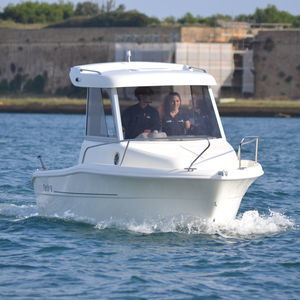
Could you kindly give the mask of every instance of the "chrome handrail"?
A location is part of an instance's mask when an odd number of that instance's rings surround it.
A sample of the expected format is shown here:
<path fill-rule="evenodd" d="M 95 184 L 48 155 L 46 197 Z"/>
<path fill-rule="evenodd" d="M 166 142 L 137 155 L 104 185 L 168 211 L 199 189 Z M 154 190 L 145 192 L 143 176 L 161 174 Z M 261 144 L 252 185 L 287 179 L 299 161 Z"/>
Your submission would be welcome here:
<path fill-rule="evenodd" d="M 81 162 L 82 164 L 84 163 L 86 154 L 88 150 L 92 148 L 104 146 L 114 144 L 121 144 L 123 142 L 127 142 L 126 148 L 125 149 L 124 154 L 122 158 L 121 163 L 123 162 L 125 154 L 126 154 L 129 144 L 130 140 L 118 140 L 116 141 L 110 142 L 97 144 L 95 145 L 88 146 L 84 151 Z"/>
<path fill-rule="evenodd" d="M 47 170 L 47 168 L 44 164 L 43 159 L 42 161 L 42 157 L 43 156 L 39 155 L 37 157 L 39 160 L 41 164 L 41 166 L 43 170 Z"/>
<path fill-rule="evenodd" d="M 242 139 L 238 147 L 237 158 L 238 156 L 239 164 L 239 168 L 241 168 L 241 158 L 242 146 L 255 142 L 256 142 L 255 151 L 255 162 L 259 161 L 258 160 L 258 151 L 259 137 L 257 136 L 247 136 L 243 138 Z M 249 139 L 251 138 L 251 140 L 247 141 L 244 140 Z"/>
<path fill-rule="evenodd" d="M 209 139 L 210 138 L 206 138 L 206 139 L 208 143 L 207 147 L 194 159 L 188 168 L 184 168 L 189 172 L 195 170 L 195 168 L 192 168 L 193 164 L 201 157 L 203 153 L 205 153 L 210 146 L 211 145 Z"/>
<path fill-rule="evenodd" d="M 98 73 L 96 74 L 101 75 L 103 74 L 99 71 L 95 70 L 85 69 L 81 68 L 80 70 L 80 74 L 82 72 L 87 72 Z"/>

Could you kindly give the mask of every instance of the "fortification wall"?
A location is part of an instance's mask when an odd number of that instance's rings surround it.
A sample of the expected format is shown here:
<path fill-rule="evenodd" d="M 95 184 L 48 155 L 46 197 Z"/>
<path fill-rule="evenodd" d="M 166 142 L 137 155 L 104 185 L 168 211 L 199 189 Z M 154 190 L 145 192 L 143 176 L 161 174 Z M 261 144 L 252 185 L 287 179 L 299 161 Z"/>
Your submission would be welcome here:
<path fill-rule="evenodd" d="M 187 27 L 181 27 L 181 42 L 188 43 L 194 43 L 203 42 L 210 43 L 214 42 L 219 43 L 227 43 L 233 40 L 244 39 L 248 36 L 248 30 L 244 28 L 234 28 L 226 29 L 218 27 L 214 28 L 202 27 L 197 27 L 189 26 Z"/>
<path fill-rule="evenodd" d="M 255 96 L 258 98 L 271 98 L 294 99 L 300 99 L 300 54 L 299 50 L 300 44 L 300 30 L 286 30 L 284 31 L 261 31 L 256 37 L 256 41 L 254 49 L 255 88 Z"/>
<path fill-rule="evenodd" d="M 115 42 L 133 41 L 139 43 L 148 42 L 152 43 L 175 42 L 180 40 L 179 32 L 179 28 L 68 28 L 66 29 L 48 29 L 36 30 L 0 29 L 0 93 L 9 92 L 24 92 L 58 94 L 72 93 L 73 89 L 70 83 L 68 74 L 71 67 L 75 65 L 114 61 L 115 57 Z"/>
<path fill-rule="evenodd" d="M 122 43 L 136 43 L 140 45 L 145 43 L 162 44 L 184 42 L 182 43 L 217 42 L 225 43 L 233 39 L 246 38 L 247 32 L 243 29 L 232 29 L 189 27 L 155 27 L 151 28 L 74 28 L 30 30 L 8 29 L 0 29 L 0 94 L 7 92 L 18 92 L 60 94 L 69 94 L 73 91 L 68 74 L 71 66 L 99 62 L 115 61 L 116 45 Z M 262 31 L 256 36 L 254 50 L 255 97 L 260 98 L 283 98 L 300 99 L 300 57 L 298 48 L 300 44 L 300 30 L 287 30 L 285 31 Z M 169 60 L 176 61 L 172 56 Z"/>

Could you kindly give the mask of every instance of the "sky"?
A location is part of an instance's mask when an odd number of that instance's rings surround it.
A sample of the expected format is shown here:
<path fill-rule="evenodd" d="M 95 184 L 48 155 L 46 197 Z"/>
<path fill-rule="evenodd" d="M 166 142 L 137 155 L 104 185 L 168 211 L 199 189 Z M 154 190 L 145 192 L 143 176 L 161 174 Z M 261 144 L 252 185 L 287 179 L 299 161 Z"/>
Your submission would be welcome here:
<path fill-rule="evenodd" d="M 300 15 L 300 0 L 208 0 L 149 0 L 115 0 L 117 5 L 124 4 L 127 10 L 135 9 L 149 16 L 154 16 L 162 19 L 169 16 L 173 16 L 177 18 L 182 17 L 185 13 L 190 12 L 194 15 L 199 15 L 204 17 L 219 13 L 234 16 L 241 14 L 253 14 L 256 8 L 266 8 L 268 4 L 276 6 L 279 10 L 283 10 L 295 15 Z M 0 0 L 0 11 L 9 4 L 14 4 L 25 2 L 25 0 Z M 72 2 L 76 5 L 75 3 L 87 1 L 96 2 L 101 4 L 105 0 L 72 0 L 74 1 L 65 0 L 65 2 Z M 59 0 L 39 0 L 39 2 L 47 2 L 51 3 L 55 2 L 59 2 Z"/>

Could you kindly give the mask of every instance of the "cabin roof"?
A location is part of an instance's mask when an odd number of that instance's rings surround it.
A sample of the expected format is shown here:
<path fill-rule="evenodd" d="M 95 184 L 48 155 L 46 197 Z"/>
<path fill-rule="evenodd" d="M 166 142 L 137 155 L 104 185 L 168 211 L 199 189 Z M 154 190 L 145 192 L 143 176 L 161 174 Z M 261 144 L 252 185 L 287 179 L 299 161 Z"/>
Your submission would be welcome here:
<path fill-rule="evenodd" d="M 70 78 L 74 86 L 83 87 L 115 88 L 124 87 L 147 86 L 202 85 L 207 86 L 216 85 L 216 82 L 212 75 L 208 74 L 205 70 L 180 64 L 145 62 L 115 62 L 109 63 L 90 64 L 72 67 L 70 71 Z"/>

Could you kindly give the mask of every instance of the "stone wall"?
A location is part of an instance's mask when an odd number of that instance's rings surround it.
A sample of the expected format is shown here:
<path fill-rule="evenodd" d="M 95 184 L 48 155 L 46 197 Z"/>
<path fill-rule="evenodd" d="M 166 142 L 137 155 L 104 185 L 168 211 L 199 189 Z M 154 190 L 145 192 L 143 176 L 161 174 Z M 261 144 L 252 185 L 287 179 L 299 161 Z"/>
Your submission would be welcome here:
<path fill-rule="evenodd" d="M 140 43 L 147 42 L 156 43 L 180 41 L 179 28 L 71 28 L 69 29 L 16 30 L 12 29 L 0 29 L 0 93 L 9 92 L 22 93 L 70 94 L 75 89 L 71 86 L 68 74 L 71 67 L 75 65 L 114 61 L 115 57 L 115 43 L 119 41 L 123 42 L 128 41 L 132 41 Z"/>
<path fill-rule="evenodd" d="M 202 27 L 186 26 L 188 27 L 181 27 L 181 42 L 189 43 L 193 43 L 204 42 L 210 43 L 214 42 L 219 43 L 226 43 L 234 41 L 232 40 L 245 39 L 248 35 L 248 30 L 243 28 L 225 29 L 218 27 L 214 28 Z"/>
<path fill-rule="evenodd" d="M 74 28 L 30 30 L 8 29 L 0 29 L 0 95 L 6 92 L 19 93 L 71 94 L 76 89 L 72 87 L 68 76 L 70 68 L 75 65 L 114 61 L 116 56 L 116 45 L 128 43 L 141 45 L 151 43 L 157 47 L 151 53 L 157 57 L 157 49 L 161 45 L 171 44 L 180 43 L 224 43 L 248 37 L 248 33 L 243 29 L 204 28 L 192 27 L 161 27 L 139 28 Z M 260 31 L 255 37 L 254 56 L 255 98 L 283 98 L 300 99 L 300 39 L 300 30 L 272 31 Z M 169 55 L 167 60 L 176 62 L 176 54 L 174 57 Z"/>
<path fill-rule="evenodd" d="M 255 39 L 254 56 L 255 80 L 255 95 L 257 98 L 300 99 L 300 30 L 286 30 L 284 31 L 263 31 L 258 34 Z"/>

